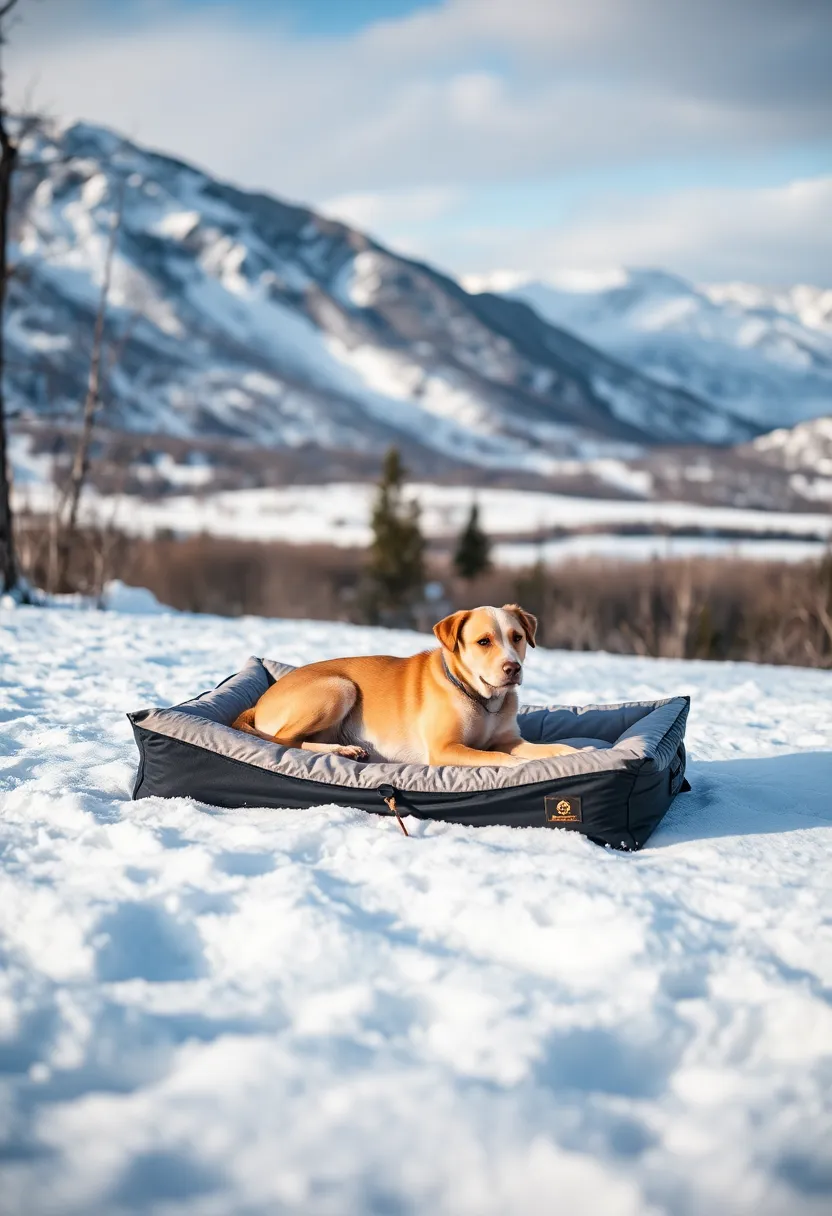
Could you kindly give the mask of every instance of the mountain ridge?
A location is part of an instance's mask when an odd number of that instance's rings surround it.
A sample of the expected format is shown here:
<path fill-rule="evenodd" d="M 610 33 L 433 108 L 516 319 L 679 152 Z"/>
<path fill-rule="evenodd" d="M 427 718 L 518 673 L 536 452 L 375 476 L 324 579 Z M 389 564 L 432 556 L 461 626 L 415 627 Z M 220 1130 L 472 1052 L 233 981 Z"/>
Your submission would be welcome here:
<path fill-rule="evenodd" d="M 109 340 L 120 356 L 108 370 L 102 425 L 134 432 L 219 437 L 287 451 L 312 446 L 326 452 L 380 452 L 393 441 L 443 465 L 544 473 L 556 460 L 632 452 L 659 442 L 728 444 L 753 439 L 762 428 L 683 389 L 662 385 L 571 333 L 548 323 L 526 305 L 494 295 L 477 295 L 430 265 L 401 257 L 354 228 L 263 192 L 241 190 L 176 157 L 143 149 L 104 127 L 78 124 L 30 136 L 22 152 L 40 166 L 18 202 L 18 273 L 9 285 L 9 396 L 12 411 L 22 420 L 71 420 L 83 399 L 92 327 L 109 227 L 120 189 L 125 194 L 108 321 Z"/>
<path fill-rule="evenodd" d="M 799 285 L 786 290 L 739 283 L 696 285 L 678 275 L 655 269 L 632 269 L 599 276 L 594 285 L 591 278 L 550 282 L 501 273 L 490 276 L 472 276 L 466 281 L 473 290 L 491 289 L 528 304 L 550 323 L 565 327 L 595 346 L 655 379 L 684 388 L 719 409 L 726 408 L 767 430 L 792 426 L 832 412 L 832 290 Z"/>

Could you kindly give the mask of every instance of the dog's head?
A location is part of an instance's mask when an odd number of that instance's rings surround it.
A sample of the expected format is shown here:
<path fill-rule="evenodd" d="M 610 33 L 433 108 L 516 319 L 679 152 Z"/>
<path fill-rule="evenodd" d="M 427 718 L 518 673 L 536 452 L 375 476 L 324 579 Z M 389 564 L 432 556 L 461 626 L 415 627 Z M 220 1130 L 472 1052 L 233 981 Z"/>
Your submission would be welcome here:
<path fill-rule="evenodd" d="M 514 603 L 501 607 L 479 607 L 473 610 L 456 612 L 437 623 L 433 630 L 441 645 L 454 656 L 456 666 L 471 688 L 489 698 L 519 685 L 522 681 L 522 666 L 528 645 L 534 647 L 537 619 Z"/>

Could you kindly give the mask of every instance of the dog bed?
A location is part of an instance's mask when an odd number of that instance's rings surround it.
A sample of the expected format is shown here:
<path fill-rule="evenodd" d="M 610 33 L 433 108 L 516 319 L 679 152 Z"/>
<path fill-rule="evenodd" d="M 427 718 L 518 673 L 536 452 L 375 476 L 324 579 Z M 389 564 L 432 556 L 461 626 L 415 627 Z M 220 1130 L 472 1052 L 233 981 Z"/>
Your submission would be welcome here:
<path fill-rule="evenodd" d="M 129 714 L 140 756 L 133 797 L 188 797 L 223 808 L 267 807 L 307 808 L 336 804 L 383 814 L 407 815 L 473 826 L 496 825 L 556 828 L 579 831 L 599 843 L 626 850 L 640 849 L 662 818 L 676 794 L 686 788 L 684 734 L 690 698 L 582 707 L 523 707 L 517 715 L 522 735 L 532 742 L 564 742 L 583 749 L 563 756 L 531 761 L 512 767 L 473 767 L 357 762 L 338 756 L 287 748 L 231 728 L 230 724 L 291 667 L 278 662 L 252 657 L 241 671 L 191 701 L 169 708 L 146 709 Z"/>

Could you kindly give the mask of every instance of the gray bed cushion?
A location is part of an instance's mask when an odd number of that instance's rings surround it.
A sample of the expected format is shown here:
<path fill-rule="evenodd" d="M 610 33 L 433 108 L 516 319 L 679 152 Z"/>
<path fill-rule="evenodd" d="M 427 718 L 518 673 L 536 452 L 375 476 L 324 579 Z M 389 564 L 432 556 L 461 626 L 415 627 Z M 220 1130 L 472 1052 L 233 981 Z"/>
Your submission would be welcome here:
<path fill-rule="evenodd" d="M 521 733 L 532 742 L 578 742 L 586 749 L 560 757 L 535 760 L 512 767 L 477 766 L 473 767 L 385 763 L 359 763 L 340 756 L 314 753 L 284 747 L 233 729 L 229 726 L 243 710 L 252 707 L 271 684 L 292 668 L 287 664 L 252 657 L 241 671 L 214 689 L 175 708 L 150 710 L 142 720 L 142 728 L 205 748 L 233 759 L 290 777 L 375 790 L 384 783 L 423 793 L 464 793 L 545 782 L 557 778 L 628 769 L 635 760 L 662 767 L 661 744 L 670 727 L 687 704 L 684 696 L 647 704 L 635 702 L 609 706 L 567 707 L 522 707 L 519 716 Z"/>

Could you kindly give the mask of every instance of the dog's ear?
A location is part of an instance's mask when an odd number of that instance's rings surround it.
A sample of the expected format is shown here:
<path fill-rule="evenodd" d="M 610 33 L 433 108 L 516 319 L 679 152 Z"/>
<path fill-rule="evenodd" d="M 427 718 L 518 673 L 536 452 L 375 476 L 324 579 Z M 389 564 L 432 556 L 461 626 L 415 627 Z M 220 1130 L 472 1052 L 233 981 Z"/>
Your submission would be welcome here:
<path fill-rule="evenodd" d="M 433 627 L 433 632 L 442 645 L 452 652 L 457 649 L 462 628 L 471 615 L 470 611 L 459 611 L 444 618 Z"/>
<path fill-rule="evenodd" d="M 535 647 L 535 639 L 538 622 L 536 617 L 532 614 L 527 612 L 516 604 L 507 604 L 503 606 L 503 610 L 511 613 L 516 616 L 523 630 L 529 645 L 533 648 Z"/>

